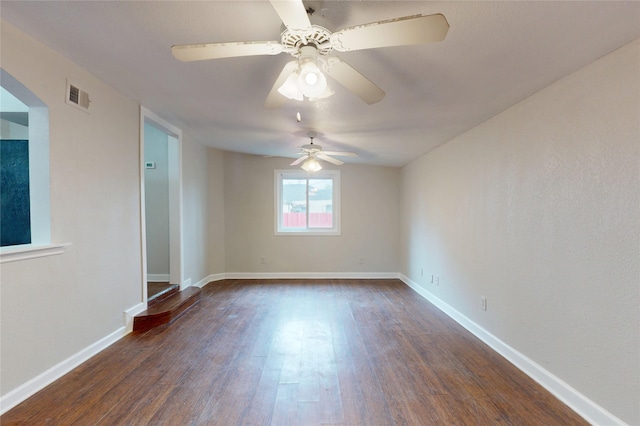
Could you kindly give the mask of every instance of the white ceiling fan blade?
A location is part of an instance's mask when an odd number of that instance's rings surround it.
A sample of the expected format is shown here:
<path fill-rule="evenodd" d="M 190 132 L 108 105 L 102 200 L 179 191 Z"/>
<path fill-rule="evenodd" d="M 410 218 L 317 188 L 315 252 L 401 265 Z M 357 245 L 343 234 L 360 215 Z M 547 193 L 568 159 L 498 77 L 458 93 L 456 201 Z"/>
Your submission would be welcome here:
<path fill-rule="evenodd" d="M 293 166 L 300 164 L 303 161 L 309 157 L 306 155 L 302 155 L 304 156 L 300 157 L 291 163 L 290 165 Z"/>
<path fill-rule="evenodd" d="M 286 27 L 293 32 L 303 32 L 311 29 L 311 24 L 304 5 L 301 0 L 270 0 L 273 7 Z"/>
<path fill-rule="evenodd" d="M 328 162 L 336 165 L 340 165 L 344 164 L 344 162 L 340 160 L 333 158 L 329 156 L 324 153 L 319 153 L 315 156 L 318 158 Z"/>
<path fill-rule="evenodd" d="M 384 98 L 385 92 L 349 65 L 337 57 L 331 57 L 327 59 L 325 70 L 328 74 L 339 83 L 362 99 L 368 104 L 372 104 L 378 102 Z"/>
<path fill-rule="evenodd" d="M 342 156 L 355 157 L 359 156 L 357 154 L 353 152 L 335 151 L 322 151 L 323 154 L 327 155 L 338 156 Z"/>
<path fill-rule="evenodd" d="M 241 42 L 177 45 L 172 46 L 171 50 L 175 58 L 181 61 L 193 61 L 224 58 L 261 55 L 275 55 L 283 52 L 283 46 L 277 41 L 257 41 L 253 42 Z"/>
<path fill-rule="evenodd" d="M 264 105 L 267 108 L 271 109 L 275 109 L 281 107 L 285 103 L 287 99 L 282 95 L 278 91 L 290 74 L 296 70 L 298 65 L 296 61 L 291 61 L 286 64 L 278 77 L 275 82 L 269 94 L 268 95 Z"/>
<path fill-rule="evenodd" d="M 441 14 L 418 15 L 376 22 L 344 29 L 331 34 L 331 43 L 334 49 L 341 51 L 349 51 L 393 46 L 421 44 L 441 41 L 445 38 L 449 28 L 446 18 Z"/>

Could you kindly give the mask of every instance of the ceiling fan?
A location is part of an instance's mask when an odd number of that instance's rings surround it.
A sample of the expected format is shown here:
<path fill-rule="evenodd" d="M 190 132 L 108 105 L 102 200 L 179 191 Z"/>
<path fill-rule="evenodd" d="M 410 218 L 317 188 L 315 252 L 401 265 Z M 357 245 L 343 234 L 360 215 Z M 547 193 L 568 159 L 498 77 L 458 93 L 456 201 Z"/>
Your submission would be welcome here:
<path fill-rule="evenodd" d="M 321 69 L 337 82 L 369 104 L 377 103 L 384 98 L 385 92 L 348 64 L 336 56 L 329 56 L 333 50 L 341 52 L 393 46 L 420 44 L 441 41 L 445 38 L 449 28 L 448 22 L 442 14 L 416 15 L 380 21 L 343 29 L 333 33 L 320 25 L 312 25 L 307 12 L 313 13 L 313 9 L 305 9 L 302 0 L 269 0 L 287 29 L 282 32 L 280 41 L 260 41 L 174 45 L 172 51 L 174 57 L 182 61 L 193 61 L 223 58 L 287 53 L 297 59 L 286 64 L 268 95 L 265 104 L 266 108 L 279 108 L 288 98 L 302 101 L 304 97 L 311 100 L 323 98 L 333 94 Z"/>
<path fill-rule="evenodd" d="M 324 151 L 321 146 L 313 143 L 314 138 L 318 135 L 314 132 L 309 132 L 308 135 L 311 143 L 301 146 L 301 152 L 302 156 L 298 158 L 289 165 L 294 166 L 304 162 L 301 167 L 308 172 L 314 172 L 323 168 L 318 161 L 318 159 L 323 160 L 336 165 L 341 165 L 345 163 L 331 156 L 344 156 L 355 157 L 358 155 L 354 152 L 338 151 Z"/>

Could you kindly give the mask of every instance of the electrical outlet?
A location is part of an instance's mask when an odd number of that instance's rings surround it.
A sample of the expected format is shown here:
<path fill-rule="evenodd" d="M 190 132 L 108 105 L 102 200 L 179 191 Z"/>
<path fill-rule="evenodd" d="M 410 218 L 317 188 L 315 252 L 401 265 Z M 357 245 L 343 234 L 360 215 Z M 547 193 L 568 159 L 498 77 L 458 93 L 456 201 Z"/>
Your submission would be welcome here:
<path fill-rule="evenodd" d="M 357 262 L 361 265 L 364 264 L 364 257 L 360 257 L 359 260 L 359 262 Z"/>
<path fill-rule="evenodd" d="M 436 280 L 435 282 L 437 286 L 439 286 L 439 282 L 440 280 L 439 276 L 436 276 Z"/>
<path fill-rule="evenodd" d="M 262 264 L 266 264 L 266 259 L 264 256 L 260 258 L 261 265 Z"/>
<path fill-rule="evenodd" d="M 482 296 L 481 297 L 481 308 L 483 311 L 487 311 L 487 301 L 486 297 Z"/>

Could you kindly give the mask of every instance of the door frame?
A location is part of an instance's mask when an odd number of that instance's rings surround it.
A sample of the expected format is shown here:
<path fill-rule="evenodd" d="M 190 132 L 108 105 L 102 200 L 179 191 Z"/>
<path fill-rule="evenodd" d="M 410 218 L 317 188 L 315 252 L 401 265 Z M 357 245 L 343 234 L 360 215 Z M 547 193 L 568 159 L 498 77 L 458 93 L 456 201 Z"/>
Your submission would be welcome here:
<path fill-rule="evenodd" d="M 145 124 L 151 124 L 168 135 L 170 176 L 174 175 L 177 179 L 170 179 L 169 192 L 170 206 L 169 210 L 170 222 L 170 269 L 171 283 L 179 285 L 182 291 L 185 281 L 183 276 L 184 269 L 183 246 L 183 188 L 182 165 L 182 131 L 157 115 L 144 107 L 140 105 L 140 162 L 139 166 L 140 172 L 140 218 L 141 226 L 142 302 L 146 303 L 148 299 L 147 272 L 146 221 L 145 188 L 145 160 L 144 152 L 145 136 L 144 132 Z"/>

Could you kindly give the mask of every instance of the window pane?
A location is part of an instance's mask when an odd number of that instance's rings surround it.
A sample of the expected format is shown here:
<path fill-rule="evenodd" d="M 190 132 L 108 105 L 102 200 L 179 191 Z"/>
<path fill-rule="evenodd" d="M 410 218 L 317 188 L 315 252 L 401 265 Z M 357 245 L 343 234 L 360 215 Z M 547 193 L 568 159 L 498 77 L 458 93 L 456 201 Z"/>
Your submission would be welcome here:
<path fill-rule="evenodd" d="M 306 228 L 306 180 L 302 179 L 282 179 L 282 198 L 281 203 L 282 218 L 281 229 L 293 229 Z"/>
<path fill-rule="evenodd" d="M 275 235 L 340 235 L 340 172 L 335 170 L 323 171 L 311 175 L 303 171 L 281 170 L 276 170 L 274 174 L 275 180 L 275 189 L 274 193 L 276 205 Z"/>
<path fill-rule="evenodd" d="M 333 224 L 333 179 L 309 179 L 309 228 L 332 228 Z"/>

